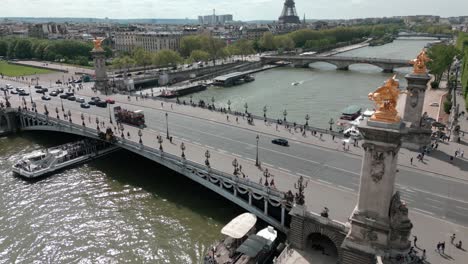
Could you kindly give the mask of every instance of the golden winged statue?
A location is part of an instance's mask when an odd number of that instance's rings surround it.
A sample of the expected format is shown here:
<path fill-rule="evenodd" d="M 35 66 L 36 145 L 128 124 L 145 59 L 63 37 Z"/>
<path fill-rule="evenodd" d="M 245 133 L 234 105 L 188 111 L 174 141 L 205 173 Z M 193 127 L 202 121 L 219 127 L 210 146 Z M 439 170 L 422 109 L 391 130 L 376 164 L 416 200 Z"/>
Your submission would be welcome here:
<path fill-rule="evenodd" d="M 411 60 L 410 62 L 413 66 L 413 73 L 416 74 L 427 74 L 427 70 L 426 65 L 427 62 L 431 61 L 429 57 L 427 55 L 425 51 L 426 50 L 422 50 L 415 59 Z"/>
<path fill-rule="evenodd" d="M 101 44 L 102 44 L 103 39 L 100 39 L 96 38 L 93 40 L 94 46 L 94 50 L 102 50 Z"/>
<path fill-rule="evenodd" d="M 396 109 L 398 97 L 401 92 L 398 87 L 399 87 L 399 83 L 395 75 L 386 81 L 383 86 L 379 87 L 375 92 L 369 93 L 368 98 L 372 101 L 374 101 L 376 106 L 376 110 L 370 119 L 376 121 L 391 123 L 395 123 L 400 121 L 400 118 Z"/>

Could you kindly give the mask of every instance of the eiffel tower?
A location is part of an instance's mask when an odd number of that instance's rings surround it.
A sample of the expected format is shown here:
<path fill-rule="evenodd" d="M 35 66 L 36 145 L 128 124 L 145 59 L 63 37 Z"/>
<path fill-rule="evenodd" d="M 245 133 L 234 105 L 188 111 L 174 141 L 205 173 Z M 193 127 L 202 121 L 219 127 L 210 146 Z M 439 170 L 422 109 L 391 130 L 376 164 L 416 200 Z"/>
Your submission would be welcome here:
<path fill-rule="evenodd" d="M 286 0 L 280 17 L 279 18 L 279 23 L 286 24 L 300 24 L 300 20 L 298 16 L 297 15 L 294 0 Z"/>

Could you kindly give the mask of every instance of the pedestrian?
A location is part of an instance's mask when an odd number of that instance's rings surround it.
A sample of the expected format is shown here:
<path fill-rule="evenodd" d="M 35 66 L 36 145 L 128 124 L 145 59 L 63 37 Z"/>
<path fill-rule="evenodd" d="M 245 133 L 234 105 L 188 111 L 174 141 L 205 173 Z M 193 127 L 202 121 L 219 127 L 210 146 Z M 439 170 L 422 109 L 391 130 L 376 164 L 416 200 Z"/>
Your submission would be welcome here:
<path fill-rule="evenodd" d="M 322 133 L 320 133 L 320 139 L 322 139 Z"/>
<path fill-rule="evenodd" d="M 464 150 L 462 150 L 460 154 L 460 157 L 463 158 L 464 156 Z"/>
<path fill-rule="evenodd" d="M 435 144 L 435 149 L 439 148 L 438 147 L 438 143 Z"/>
<path fill-rule="evenodd" d="M 442 254 L 444 254 L 445 246 L 445 241 L 441 243 L 441 246 Z"/>
<path fill-rule="evenodd" d="M 242 165 L 239 165 L 239 171 L 242 171 Z"/>
<path fill-rule="evenodd" d="M 413 163 L 413 157 L 411 157 L 410 160 L 411 166 Z"/>
<path fill-rule="evenodd" d="M 228 122 L 229 120 L 229 116 L 227 114 L 226 118 Z"/>
<path fill-rule="evenodd" d="M 424 261 L 426 260 L 426 251 L 427 250 L 423 249 L 422 256 L 421 255 L 421 260 Z"/>
<path fill-rule="evenodd" d="M 450 238 L 451 238 L 451 244 L 453 244 L 456 237 L 456 236 L 455 232 Z"/>
<path fill-rule="evenodd" d="M 438 242 L 437 245 L 437 251 L 440 255 L 440 252 L 441 242 Z"/>
<path fill-rule="evenodd" d="M 236 122 L 239 123 L 238 121 L 238 117 L 236 117 Z"/>
<path fill-rule="evenodd" d="M 270 183 L 270 186 L 274 188 L 275 186 L 274 179 L 272 179 Z"/>
<path fill-rule="evenodd" d="M 414 237 L 413 242 L 414 247 L 417 247 L 417 236 L 412 236 Z"/>
<path fill-rule="evenodd" d="M 334 142 L 335 136 L 335 135 L 332 135 L 332 139 Z"/>
<path fill-rule="evenodd" d="M 161 106 L 163 109 L 163 102 L 161 102 Z"/>
<path fill-rule="evenodd" d="M 171 104 L 171 110 L 173 110 L 173 104 Z"/>

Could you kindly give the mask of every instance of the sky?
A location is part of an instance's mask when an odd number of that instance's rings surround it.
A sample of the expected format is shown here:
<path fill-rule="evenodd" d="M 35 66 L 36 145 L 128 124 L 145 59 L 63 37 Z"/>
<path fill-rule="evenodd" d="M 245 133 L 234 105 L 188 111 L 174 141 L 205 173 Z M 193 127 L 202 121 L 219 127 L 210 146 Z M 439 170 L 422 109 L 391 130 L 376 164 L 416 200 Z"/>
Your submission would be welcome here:
<path fill-rule="evenodd" d="M 132 18 L 188 18 L 195 19 L 200 15 L 212 14 L 214 8 L 217 14 L 233 14 L 235 20 L 277 20 L 282 10 L 284 0 L 0 0 L 0 17 L 70 17 L 103 18 L 108 17 L 113 19 Z M 305 13 L 307 19 L 342 19 L 372 17 L 385 17 L 409 15 L 438 15 L 443 17 L 468 15 L 468 0 L 363 0 L 295 0 L 298 15 L 302 18 Z"/>

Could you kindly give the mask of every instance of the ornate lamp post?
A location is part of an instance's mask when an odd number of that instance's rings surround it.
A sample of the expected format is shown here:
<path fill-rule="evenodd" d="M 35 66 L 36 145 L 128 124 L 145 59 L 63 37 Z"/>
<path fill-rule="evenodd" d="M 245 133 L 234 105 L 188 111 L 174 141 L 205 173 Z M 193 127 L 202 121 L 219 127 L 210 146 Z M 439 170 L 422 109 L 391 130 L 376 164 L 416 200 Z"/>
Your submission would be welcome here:
<path fill-rule="evenodd" d="M 163 147 L 162 146 L 163 140 L 161 135 L 158 135 L 157 138 L 158 142 L 160 145 L 159 149 L 162 153 L 163 151 Z"/>
<path fill-rule="evenodd" d="M 209 150 L 206 150 L 205 154 L 206 160 L 205 159 L 205 164 L 209 169 L 210 167 L 210 161 L 209 163 L 210 154 Z"/>
<path fill-rule="evenodd" d="M 72 123 L 71 112 L 72 111 L 68 110 L 68 114 L 69 122 Z"/>
<path fill-rule="evenodd" d="M 44 111 L 46 112 L 44 112 L 47 117 L 49 114 L 48 109 L 46 105 L 44 105 Z"/>
<path fill-rule="evenodd" d="M 64 112 L 65 111 L 62 98 L 60 97 L 61 104 L 62 112 Z"/>
<path fill-rule="evenodd" d="M 239 166 L 237 159 L 235 158 L 232 163 L 232 164 L 234 168 L 234 172 L 233 174 L 237 176 L 238 174 L 238 164 Z"/>
<path fill-rule="evenodd" d="M 259 159 L 259 135 L 257 135 L 256 138 L 256 161 L 255 165 L 258 167 L 260 166 Z"/>
<path fill-rule="evenodd" d="M 124 127 L 122 123 L 120 124 L 121 136 L 123 138 L 125 138 L 124 131 Z"/>
<path fill-rule="evenodd" d="M 308 184 L 306 181 L 304 185 L 304 178 L 301 176 L 298 180 L 298 182 L 294 184 L 295 189 L 299 190 L 298 191 L 295 195 L 295 203 L 298 205 L 303 205 L 305 204 L 305 200 L 304 191 Z"/>
<path fill-rule="evenodd" d="M 231 102 L 229 99 L 227 103 L 228 105 L 228 109 L 229 113 L 231 110 L 230 105 L 231 107 Z"/>
<path fill-rule="evenodd" d="M 306 121 L 305 126 L 308 127 L 308 121 L 310 118 L 309 114 L 306 114 L 305 119 Z"/>
<path fill-rule="evenodd" d="M 31 88 L 29 84 L 28 89 L 29 87 L 29 92 L 31 104 L 33 103 L 33 97 L 32 99 Z"/>
<path fill-rule="evenodd" d="M 266 123 L 267 116 L 266 115 L 267 111 L 267 107 L 266 105 L 263 107 L 264 119 Z"/>
<path fill-rule="evenodd" d="M 95 120 L 96 120 L 97 128 L 98 133 L 100 131 L 99 124 L 99 120 L 97 116 Z"/>
<path fill-rule="evenodd" d="M 213 109 L 215 108 L 214 101 L 215 103 L 215 99 L 213 96 L 211 99 Z"/>
<path fill-rule="evenodd" d="M 110 104 L 108 104 L 109 114 L 110 125 L 111 124 L 113 124 L 112 117 L 111 113 Z"/>
<path fill-rule="evenodd" d="M 263 173 L 264 178 L 265 176 L 265 185 L 268 186 L 268 178 L 272 176 L 271 175 L 269 172 L 268 168 L 265 168 L 265 169 Z"/>
<path fill-rule="evenodd" d="M 143 136 L 141 129 L 138 130 L 139 142 L 141 144 L 143 144 L 142 139 L 142 134 Z"/>
<path fill-rule="evenodd" d="M 37 106 L 35 102 L 33 102 L 32 105 L 33 109 L 34 107 L 34 112 L 37 113 Z"/>
<path fill-rule="evenodd" d="M 184 152 L 186 148 L 184 143 L 182 142 L 180 146 L 180 148 L 182 152 L 181 156 L 183 160 L 184 159 L 186 158 L 186 157 Z"/>
<path fill-rule="evenodd" d="M 57 119 L 60 119 L 59 115 L 59 111 L 57 106 L 55 109 L 57 117 Z"/>
<path fill-rule="evenodd" d="M 244 105 L 246 115 L 248 112 L 248 106 L 247 101 Z"/>
<path fill-rule="evenodd" d="M 85 120 L 84 115 L 82 112 L 81 114 L 82 126 L 85 127 L 85 126 L 84 118 Z"/>
<path fill-rule="evenodd" d="M 169 140 L 170 138 L 169 134 L 168 119 L 168 114 L 166 111 L 165 115 L 166 119 L 166 131 L 167 129 L 166 133 L 167 137 L 165 137 Z"/>
<path fill-rule="evenodd" d="M 328 123 L 330 127 L 329 128 L 330 131 L 332 131 L 332 126 L 334 122 L 333 118 L 331 118 Z"/>
<path fill-rule="evenodd" d="M 284 120 L 285 123 L 287 121 L 286 117 L 287 115 L 288 114 L 286 108 L 283 112 Z"/>
<path fill-rule="evenodd" d="M 189 98 L 190 98 L 190 103 L 192 106 L 193 100 L 192 101 L 193 96 L 191 94 Z"/>

